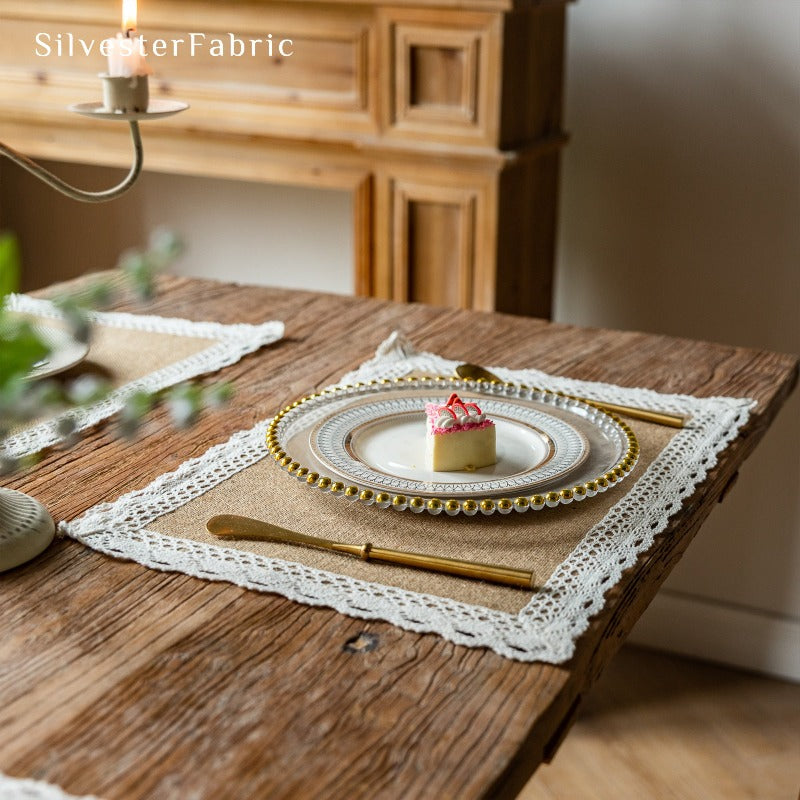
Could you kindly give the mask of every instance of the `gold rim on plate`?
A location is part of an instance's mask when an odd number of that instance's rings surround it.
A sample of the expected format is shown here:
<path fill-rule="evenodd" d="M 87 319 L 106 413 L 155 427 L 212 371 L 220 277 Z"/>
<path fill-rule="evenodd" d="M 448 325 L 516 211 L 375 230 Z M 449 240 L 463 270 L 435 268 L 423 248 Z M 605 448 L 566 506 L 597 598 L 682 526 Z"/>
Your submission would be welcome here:
<path fill-rule="evenodd" d="M 480 512 L 485 515 L 535 510 L 578 502 L 604 492 L 622 481 L 636 465 L 639 455 L 638 440 L 630 426 L 613 413 L 590 401 L 565 394 L 507 382 L 498 383 L 482 380 L 468 380 L 446 376 L 426 377 L 408 376 L 339 386 L 302 397 L 278 412 L 268 427 L 266 441 L 271 456 L 283 470 L 312 488 L 367 505 L 437 515 L 443 513 L 451 517 L 461 513 L 471 517 Z M 622 433 L 628 443 L 623 457 L 607 471 L 591 479 L 556 491 L 516 497 L 429 498 L 384 492 L 345 483 L 319 473 L 302 464 L 286 451 L 279 430 L 286 419 L 308 404 L 321 398 L 342 397 L 351 394 L 368 394 L 379 392 L 389 387 L 407 385 L 420 389 L 429 388 L 448 392 L 452 390 L 473 391 L 489 396 L 517 395 L 521 399 L 548 401 L 552 403 L 568 401 L 570 406 L 589 408 L 592 414 L 610 419 Z"/>

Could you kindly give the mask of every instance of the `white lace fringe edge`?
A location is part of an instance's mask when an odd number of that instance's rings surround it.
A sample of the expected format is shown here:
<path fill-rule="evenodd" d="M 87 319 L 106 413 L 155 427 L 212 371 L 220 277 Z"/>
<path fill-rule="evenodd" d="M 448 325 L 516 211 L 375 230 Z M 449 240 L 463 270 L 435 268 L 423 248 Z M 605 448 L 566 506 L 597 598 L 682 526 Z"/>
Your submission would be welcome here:
<path fill-rule="evenodd" d="M 57 786 L 41 781 L 29 779 L 17 779 L 0 773 L 0 800 L 99 800 L 93 796 L 85 796 L 77 797 L 66 793 Z"/>

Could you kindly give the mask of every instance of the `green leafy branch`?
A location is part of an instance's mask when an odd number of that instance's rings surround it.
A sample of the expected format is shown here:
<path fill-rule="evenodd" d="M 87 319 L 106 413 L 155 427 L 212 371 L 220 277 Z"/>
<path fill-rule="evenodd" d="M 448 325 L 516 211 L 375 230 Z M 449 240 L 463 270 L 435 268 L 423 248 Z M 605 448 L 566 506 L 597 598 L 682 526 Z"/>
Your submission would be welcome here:
<path fill-rule="evenodd" d="M 65 445 L 73 444 L 77 437 L 75 417 L 65 412 L 99 402 L 107 397 L 112 387 L 108 381 L 87 374 L 65 384 L 51 380 L 32 380 L 30 376 L 36 366 L 50 355 L 50 350 L 29 320 L 7 311 L 7 296 L 18 289 L 22 269 L 19 246 L 13 234 L 0 232 L 0 474 L 6 474 L 32 466 L 36 459 L 20 460 L 3 451 L 2 441 L 15 430 L 34 420 L 58 414 L 57 431 Z M 183 248 L 182 242 L 173 232 L 159 230 L 152 235 L 147 251 L 128 251 L 120 258 L 117 275 L 88 282 L 76 291 L 59 295 L 53 302 L 61 312 L 72 337 L 87 344 L 92 336 L 92 311 L 107 307 L 123 291 L 131 291 L 141 300 L 146 301 L 154 297 L 157 276 L 179 256 Z M 217 408 L 230 400 L 234 390 L 229 383 L 220 383 L 205 388 L 193 383 L 184 383 L 153 393 L 138 391 L 127 396 L 118 418 L 118 430 L 122 436 L 130 438 L 137 434 L 146 416 L 157 406 L 163 404 L 169 411 L 173 426 L 184 429 L 192 425 L 205 408 Z"/>

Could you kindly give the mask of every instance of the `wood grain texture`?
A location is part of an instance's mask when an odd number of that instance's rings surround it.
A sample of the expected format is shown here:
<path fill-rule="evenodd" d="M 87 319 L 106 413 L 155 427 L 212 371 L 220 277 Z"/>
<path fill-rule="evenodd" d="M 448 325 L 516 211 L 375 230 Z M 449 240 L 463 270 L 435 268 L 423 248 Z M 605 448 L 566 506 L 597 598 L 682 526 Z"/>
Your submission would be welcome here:
<path fill-rule="evenodd" d="M 553 748 L 576 702 L 603 670 L 744 459 L 751 453 L 796 381 L 797 361 L 789 356 L 644 334 L 593 330 L 504 315 L 170 278 L 147 312 L 226 322 L 286 320 L 286 339 L 208 378 L 233 380 L 238 390 L 231 407 L 207 415 L 190 431 L 172 432 L 162 412 L 154 415 L 137 441 L 117 442 L 109 424 L 94 429 L 70 452 L 51 451 L 36 471 L 9 483 L 42 499 L 58 519 L 73 518 L 92 505 L 138 487 L 277 410 L 293 398 L 328 383 L 365 360 L 392 330 L 400 329 L 425 348 L 465 360 L 538 368 L 575 377 L 705 395 L 747 395 L 760 402 L 751 422 L 651 549 L 611 593 L 606 607 L 579 642 L 575 658 L 563 666 L 517 664 L 486 651 L 458 647 L 436 636 L 409 633 L 384 623 L 353 620 L 331 611 L 301 606 L 281 598 L 111 560 L 70 541 L 59 541 L 37 560 L 0 578 L 0 771 L 52 781 L 73 793 L 93 793 L 106 798 L 201 797 L 382 797 L 461 798 L 514 795 Z M 345 646 L 366 631 L 378 638 L 373 650 Z"/>

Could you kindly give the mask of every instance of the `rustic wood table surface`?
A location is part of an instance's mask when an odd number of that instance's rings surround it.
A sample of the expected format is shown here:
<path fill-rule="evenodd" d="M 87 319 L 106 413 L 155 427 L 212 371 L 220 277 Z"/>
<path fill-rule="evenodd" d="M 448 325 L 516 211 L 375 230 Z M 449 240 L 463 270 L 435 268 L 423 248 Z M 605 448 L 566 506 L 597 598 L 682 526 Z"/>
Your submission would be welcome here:
<path fill-rule="evenodd" d="M 581 698 L 608 663 L 764 432 L 797 381 L 797 361 L 789 356 L 651 335 L 585 329 L 532 319 L 168 277 L 156 301 L 145 309 L 121 304 L 116 308 L 193 319 L 252 323 L 274 318 L 286 321 L 286 338 L 205 380 L 233 380 L 238 391 L 230 407 L 206 415 L 190 431 L 172 431 L 164 411 L 156 412 L 138 440 L 117 441 L 107 423 L 89 432 L 71 451 L 52 451 L 35 471 L 4 483 L 42 499 L 56 519 L 71 519 L 91 506 L 137 488 L 311 390 L 330 383 L 374 354 L 375 347 L 395 328 L 406 332 L 426 349 L 460 359 L 520 368 L 534 366 L 549 372 L 669 392 L 753 397 L 759 404 L 748 425 L 653 546 L 610 593 L 606 607 L 579 641 L 574 659 L 561 666 L 517 663 L 485 650 L 459 647 L 436 635 L 418 635 L 384 623 L 351 619 L 330 610 L 303 606 L 282 598 L 109 559 L 71 540 L 58 541 L 33 563 L 0 576 L 0 772 L 54 782 L 70 793 L 112 798 L 457 798 L 514 796 L 540 763 L 554 754 Z M 370 651 L 350 646 L 366 630 L 378 638 Z"/>

